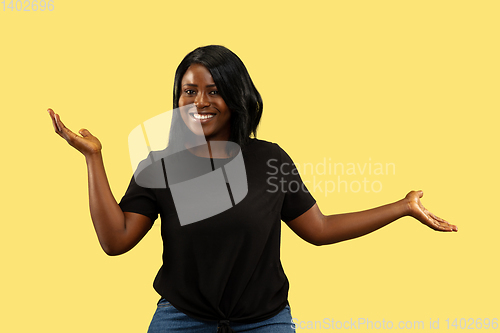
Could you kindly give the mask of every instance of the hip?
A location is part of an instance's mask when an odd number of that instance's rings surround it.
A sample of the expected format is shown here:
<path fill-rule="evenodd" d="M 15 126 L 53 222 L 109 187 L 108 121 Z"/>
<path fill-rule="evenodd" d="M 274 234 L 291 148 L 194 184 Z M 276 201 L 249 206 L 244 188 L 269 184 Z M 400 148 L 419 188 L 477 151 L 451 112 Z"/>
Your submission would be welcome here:
<path fill-rule="evenodd" d="M 158 303 L 157 308 L 154 314 L 147 333 L 180 332 L 205 333 L 216 333 L 225 324 L 218 322 L 201 321 L 190 317 L 177 309 L 169 302 L 163 298 Z M 254 323 L 240 323 L 229 321 L 227 323 L 234 332 L 274 333 L 295 333 L 293 325 L 290 306 L 286 304 L 286 307 L 276 315 L 266 320 Z"/>

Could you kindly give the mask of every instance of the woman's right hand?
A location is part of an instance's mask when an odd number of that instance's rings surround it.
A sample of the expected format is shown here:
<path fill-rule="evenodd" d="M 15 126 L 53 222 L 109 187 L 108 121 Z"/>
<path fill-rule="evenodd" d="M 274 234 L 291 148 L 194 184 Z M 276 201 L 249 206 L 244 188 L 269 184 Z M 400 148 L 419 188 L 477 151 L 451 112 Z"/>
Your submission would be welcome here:
<path fill-rule="evenodd" d="M 102 148 L 101 142 L 86 129 L 80 129 L 79 132 L 80 136 L 74 133 L 65 126 L 60 119 L 59 115 L 55 113 L 52 109 L 47 109 L 48 112 L 51 118 L 54 129 L 57 134 L 63 138 L 72 146 L 79 151 L 86 157 L 100 152 Z"/>

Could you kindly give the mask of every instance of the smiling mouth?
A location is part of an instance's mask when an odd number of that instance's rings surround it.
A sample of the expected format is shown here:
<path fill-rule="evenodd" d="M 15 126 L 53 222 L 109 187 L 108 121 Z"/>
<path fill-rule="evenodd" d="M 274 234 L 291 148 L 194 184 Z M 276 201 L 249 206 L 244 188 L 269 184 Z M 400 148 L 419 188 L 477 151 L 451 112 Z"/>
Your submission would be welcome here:
<path fill-rule="evenodd" d="M 216 114 L 214 113 L 202 113 L 204 114 L 196 113 L 190 113 L 190 116 L 195 119 L 200 120 L 205 120 L 213 118 Z"/>

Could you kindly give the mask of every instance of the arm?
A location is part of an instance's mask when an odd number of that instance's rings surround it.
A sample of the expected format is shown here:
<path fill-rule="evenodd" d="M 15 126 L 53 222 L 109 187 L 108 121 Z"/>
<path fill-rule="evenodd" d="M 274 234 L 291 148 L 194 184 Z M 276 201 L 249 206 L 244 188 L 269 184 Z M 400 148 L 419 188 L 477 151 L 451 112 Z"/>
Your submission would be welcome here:
<path fill-rule="evenodd" d="M 82 136 L 77 135 L 64 126 L 58 115 L 50 109 L 48 111 L 52 119 L 53 126 L 56 133 L 62 137 L 72 146 L 84 155 L 86 160 L 88 173 L 89 201 L 91 217 L 101 246 L 107 255 L 118 255 L 127 252 L 137 244 L 144 236 L 148 232 L 152 225 L 150 218 L 139 214 L 122 211 L 112 194 L 105 171 L 101 151 L 102 147 L 98 139 L 85 129 L 78 131 Z"/>
<path fill-rule="evenodd" d="M 411 216 L 437 231 L 458 231 L 457 227 L 438 217 L 431 213 L 421 205 L 420 199 L 423 195 L 422 191 L 412 191 L 403 199 L 393 203 L 367 210 L 358 212 L 325 216 L 321 212 L 316 204 L 306 212 L 297 218 L 288 222 L 288 226 L 298 235 L 305 240 L 315 245 L 323 245 L 330 244 L 362 236 L 372 232 L 404 216 Z"/>

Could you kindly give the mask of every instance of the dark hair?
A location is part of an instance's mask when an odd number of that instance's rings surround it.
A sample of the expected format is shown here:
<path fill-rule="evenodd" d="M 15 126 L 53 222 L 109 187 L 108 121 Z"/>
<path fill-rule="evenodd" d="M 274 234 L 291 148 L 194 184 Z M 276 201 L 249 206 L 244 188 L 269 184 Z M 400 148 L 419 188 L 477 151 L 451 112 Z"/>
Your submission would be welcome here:
<path fill-rule="evenodd" d="M 181 92 L 181 82 L 184 75 L 188 68 L 193 64 L 200 64 L 206 67 L 211 74 L 215 84 L 221 96 L 231 112 L 230 127 L 231 125 L 231 132 L 229 140 L 243 146 L 249 141 L 251 133 L 256 136 L 257 129 L 262 115 L 263 103 L 260 95 L 253 83 L 245 66 L 238 56 L 224 46 L 216 45 L 208 45 L 210 46 L 199 47 L 191 52 L 182 60 L 177 69 L 175 75 L 173 93 L 173 109 L 179 108 L 179 100 Z M 183 123 L 181 117 L 175 117 Z M 173 119 L 172 124 L 177 121 Z"/>

